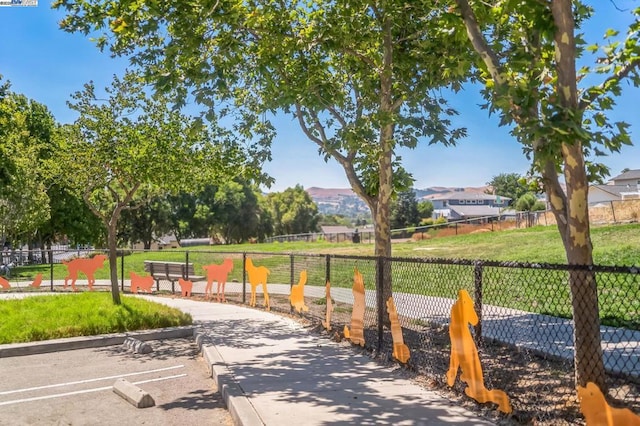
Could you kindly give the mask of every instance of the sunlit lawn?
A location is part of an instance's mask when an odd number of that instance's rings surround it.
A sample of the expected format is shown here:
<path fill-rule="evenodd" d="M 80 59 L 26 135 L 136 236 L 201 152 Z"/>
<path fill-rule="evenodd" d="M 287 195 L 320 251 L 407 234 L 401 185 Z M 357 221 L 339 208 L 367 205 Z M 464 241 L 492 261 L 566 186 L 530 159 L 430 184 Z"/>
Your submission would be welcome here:
<path fill-rule="evenodd" d="M 160 304 L 132 297 L 122 296 L 122 305 L 114 306 L 110 292 L 85 292 L 84 293 L 49 296 L 37 296 L 0 301 L 0 344 L 45 340 L 59 338 L 102 334 L 187 325 L 193 324 L 191 316 L 180 311 Z"/>

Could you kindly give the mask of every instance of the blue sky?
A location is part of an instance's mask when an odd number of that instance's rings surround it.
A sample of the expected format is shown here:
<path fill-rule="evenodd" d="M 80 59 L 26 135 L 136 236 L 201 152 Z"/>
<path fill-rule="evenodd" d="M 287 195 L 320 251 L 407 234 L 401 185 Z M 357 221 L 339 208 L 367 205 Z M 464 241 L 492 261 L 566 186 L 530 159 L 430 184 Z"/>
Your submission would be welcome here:
<path fill-rule="evenodd" d="M 0 74 L 12 83 L 12 89 L 48 106 L 58 121 L 62 123 L 72 122 L 76 115 L 65 106 L 72 93 L 81 89 L 84 83 L 93 80 L 97 87 L 108 86 L 114 74 L 122 74 L 127 64 L 126 59 L 112 59 L 108 53 L 101 53 L 89 39 L 81 34 L 70 34 L 60 31 L 57 23 L 64 15 L 49 8 L 50 3 L 41 0 L 38 7 L 0 7 Z M 491 117 L 477 106 L 482 102 L 477 88 L 471 86 L 450 99 L 450 104 L 460 112 L 454 124 L 467 127 L 469 136 L 453 147 L 429 146 L 425 143 L 414 150 L 400 151 L 405 168 L 415 176 L 415 188 L 434 186 L 481 186 L 499 173 L 512 172 L 524 174 L 529 166 L 520 146 L 508 133 L 507 129 L 498 127 L 497 117 Z M 306 187 L 345 188 L 350 186 L 341 167 L 332 159 L 327 164 L 317 153 L 317 146 L 307 139 L 292 118 L 281 116 L 274 121 L 278 134 L 273 146 L 273 161 L 263 168 L 277 180 L 269 191 L 281 191 L 298 183 Z M 640 169 L 640 90 L 629 86 L 610 115 L 614 121 L 622 120 L 629 123 L 636 146 L 623 148 L 621 153 L 600 159 L 611 168 L 612 177 L 625 168 Z M 623 29 L 623 25 L 629 22 L 629 8 L 639 6 L 635 0 L 615 0 L 616 9 L 612 1 L 593 1 L 598 7 L 596 17 L 586 26 L 588 41 L 598 41 L 608 27 Z"/>

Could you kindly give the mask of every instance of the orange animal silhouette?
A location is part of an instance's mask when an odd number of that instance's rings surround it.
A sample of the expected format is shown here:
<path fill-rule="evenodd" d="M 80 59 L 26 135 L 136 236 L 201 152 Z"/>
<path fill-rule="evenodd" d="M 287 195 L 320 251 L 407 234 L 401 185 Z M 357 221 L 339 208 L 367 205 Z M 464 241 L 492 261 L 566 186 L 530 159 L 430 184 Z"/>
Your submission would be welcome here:
<path fill-rule="evenodd" d="M 185 280 L 179 277 L 178 282 L 181 288 L 181 295 L 184 297 L 190 297 L 192 292 L 193 282 L 189 280 Z"/>
<path fill-rule="evenodd" d="M 474 308 L 472 299 L 466 290 L 460 290 L 458 298 L 452 307 L 449 331 L 451 342 L 450 366 L 446 376 L 448 385 L 453 387 L 459 368 L 461 369 L 460 379 L 467 384 L 465 391 L 466 395 L 482 403 L 490 401 L 498 404 L 498 409 L 505 413 L 511 413 L 512 410 L 509 399 L 505 392 L 496 389 L 488 391 L 484 384 L 483 374 L 477 349 L 469 329 L 468 324 L 476 325 L 479 320 Z"/>
<path fill-rule="evenodd" d="M 410 357 L 410 349 L 404 344 L 402 330 L 398 318 L 398 316 L 394 301 L 391 296 L 386 303 L 391 324 L 391 328 L 393 343 L 393 356 L 402 363 L 406 363 Z"/>
<path fill-rule="evenodd" d="M 233 268 L 233 260 L 229 258 L 226 258 L 221 265 L 213 264 L 203 266 L 203 269 L 207 271 L 207 284 L 205 289 L 205 293 L 210 299 L 212 290 L 212 284 L 214 280 L 217 281 L 217 295 L 216 297 L 218 302 L 225 302 L 225 285 L 229 274 Z"/>
<path fill-rule="evenodd" d="M 298 284 L 292 286 L 291 291 L 289 298 L 291 305 L 295 308 L 297 312 L 306 311 L 310 309 L 305 305 L 304 298 L 304 287 L 307 281 L 307 271 L 303 270 L 300 274 L 300 279 Z"/>
<path fill-rule="evenodd" d="M 2 287 L 4 289 L 9 289 L 10 287 L 9 281 L 5 279 L 6 278 L 0 276 L 0 287 Z"/>
<path fill-rule="evenodd" d="M 149 275 L 150 276 L 139 276 L 134 272 L 130 270 L 130 278 L 131 278 L 130 282 L 131 292 L 135 294 L 139 291 L 143 291 L 147 293 L 153 293 L 152 287 L 154 282 L 153 276 Z"/>
<path fill-rule="evenodd" d="M 351 322 L 351 330 L 346 325 L 344 329 L 344 334 L 346 338 L 350 339 L 353 344 L 365 345 L 364 332 L 363 328 L 364 328 L 365 298 L 365 291 L 363 278 L 360 272 L 355 267 L 354 274 L 354 283 L 352 289 L 354 300 Z"/>
<path fill-rule="evenodd" d="M 330 288 L 330 283 L 328 280 L 325 287 L 326 310 L 326 316 L 325 321 L 322 321 L 322 325 L 327 331 L 331 331 L 332 327 L 331 326 L 331 315 L 334 309 L 331 297 Z"/>
<path fill-rule="evenodd" d="M 35 278 L 33 282 L 31 283 L 31 287 L 35 288 L 39 288 L 42 282 L 42 273 L 38 273 Z"/>
<path fill-rule="evenodd" d="M 65 279 L 64 285 L 65 289 L 69 280 L 71 280 L 71 286 L 74 291 L 78 291 L 75 285 L 78 276 L 78 272 L 82 272 L 86 275 L 88 282 L 88 286 L 90 290 L 93 290 L 93 286 L 95 283 L 94 272 L 103 266 L 104 262 L 107 258 L 105 255 L 97 255 L 92 258 L 79 258 L 68 261 L 62 261 L 68 267 L 68 275 Z"/>
<path fill-rule="evenodd" d="M 634 414 L 631 410 L 612 407 L 608 404 L 603 394 L 597 385 L 589 381 L 585 387 L 578 386 L 577 391 L 580 402 L 581 410 L 585 418 L 587 426 L 640 426 L 640 416 Z"/>
<path fill-rule="evenodd" d="M 245 268 L 248 274 L 249 281 L 252 287 L 251 292 L 250 306 L 255 307 L 256 303 L 256 289 L 257 285 L 262 284 L 262 286 L 264 297 L 264 301 L 263 306 L 265 306 L 267 310 L 270 310 L 270 305 L 269 296 L 267 290 L 267 280 L 270 270 L 264 266 L 255 266 L 250 258 L 246 258 L 246 263 Z"/>

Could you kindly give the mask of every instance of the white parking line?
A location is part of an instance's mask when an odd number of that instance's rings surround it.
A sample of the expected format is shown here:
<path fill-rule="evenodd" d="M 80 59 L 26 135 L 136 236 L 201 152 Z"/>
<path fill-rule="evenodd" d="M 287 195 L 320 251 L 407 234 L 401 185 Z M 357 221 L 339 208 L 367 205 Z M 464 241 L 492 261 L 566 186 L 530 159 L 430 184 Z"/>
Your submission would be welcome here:
<path fill-rule="evenodd" d="M 0 395 L 7 395 L 15 393 L 25 392 L 44 389 L 82 384 L 94 382 L 138 375 L 147 374 L 170 370 L 184 367 L 184 365 L 178 365 L 174 366 L 156 369 L 138 372 L 103 377 L 83 380 L 70 382 L 61 383 L 49 385 L 5 391 L 0 392 Z"/>
<path fill-rule="evenodd" d="M 34 401 L 56 398 L 87 393 L 110 390 L 114 387 L 112 386 L 105 386 L 107 387 L 94 388 L 85 390 L 55 394 L 37 397 L 27 398 L 2 402 L 0 402 L 0 406 L 15 404 Z M 146 380 L 133 383 L 134 385 L 140 384 L 159 381 L 173 379 L 187 376 L 187 374 L 182 374 L 171 376 Z"/>

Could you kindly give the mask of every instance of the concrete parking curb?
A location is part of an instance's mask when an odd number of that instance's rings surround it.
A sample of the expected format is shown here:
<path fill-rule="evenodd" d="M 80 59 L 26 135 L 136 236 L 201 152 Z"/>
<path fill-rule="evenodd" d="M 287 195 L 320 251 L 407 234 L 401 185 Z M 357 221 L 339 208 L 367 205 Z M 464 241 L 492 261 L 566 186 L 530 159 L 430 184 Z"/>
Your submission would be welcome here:
<path fill-rule="evenodd" d="M 45 341 L 0 345 L 0 358 L 13 357 L 79 349 L 92 348 L 115 345 L 122 345 L 127 338 L 134 338 L 143 341 L 178 338 L 189 337 L 193 337 L 197 326 L 185 326 L 183 327 L 177 327 L 110 334 L 95 336 L 86 336 L 51 340 Z"/>
<path fill-rule="evenodd" d="M 226 364 L 214 345 L 208 344 L 205 335 L 197 330 L 194 333 L 195 340 L 200 350 L 213 379 L 236 425 L 247 426 L 264 426 L 265 424 L 248 398 L 240 385 L 235 379 L 229 370 Z"/>

